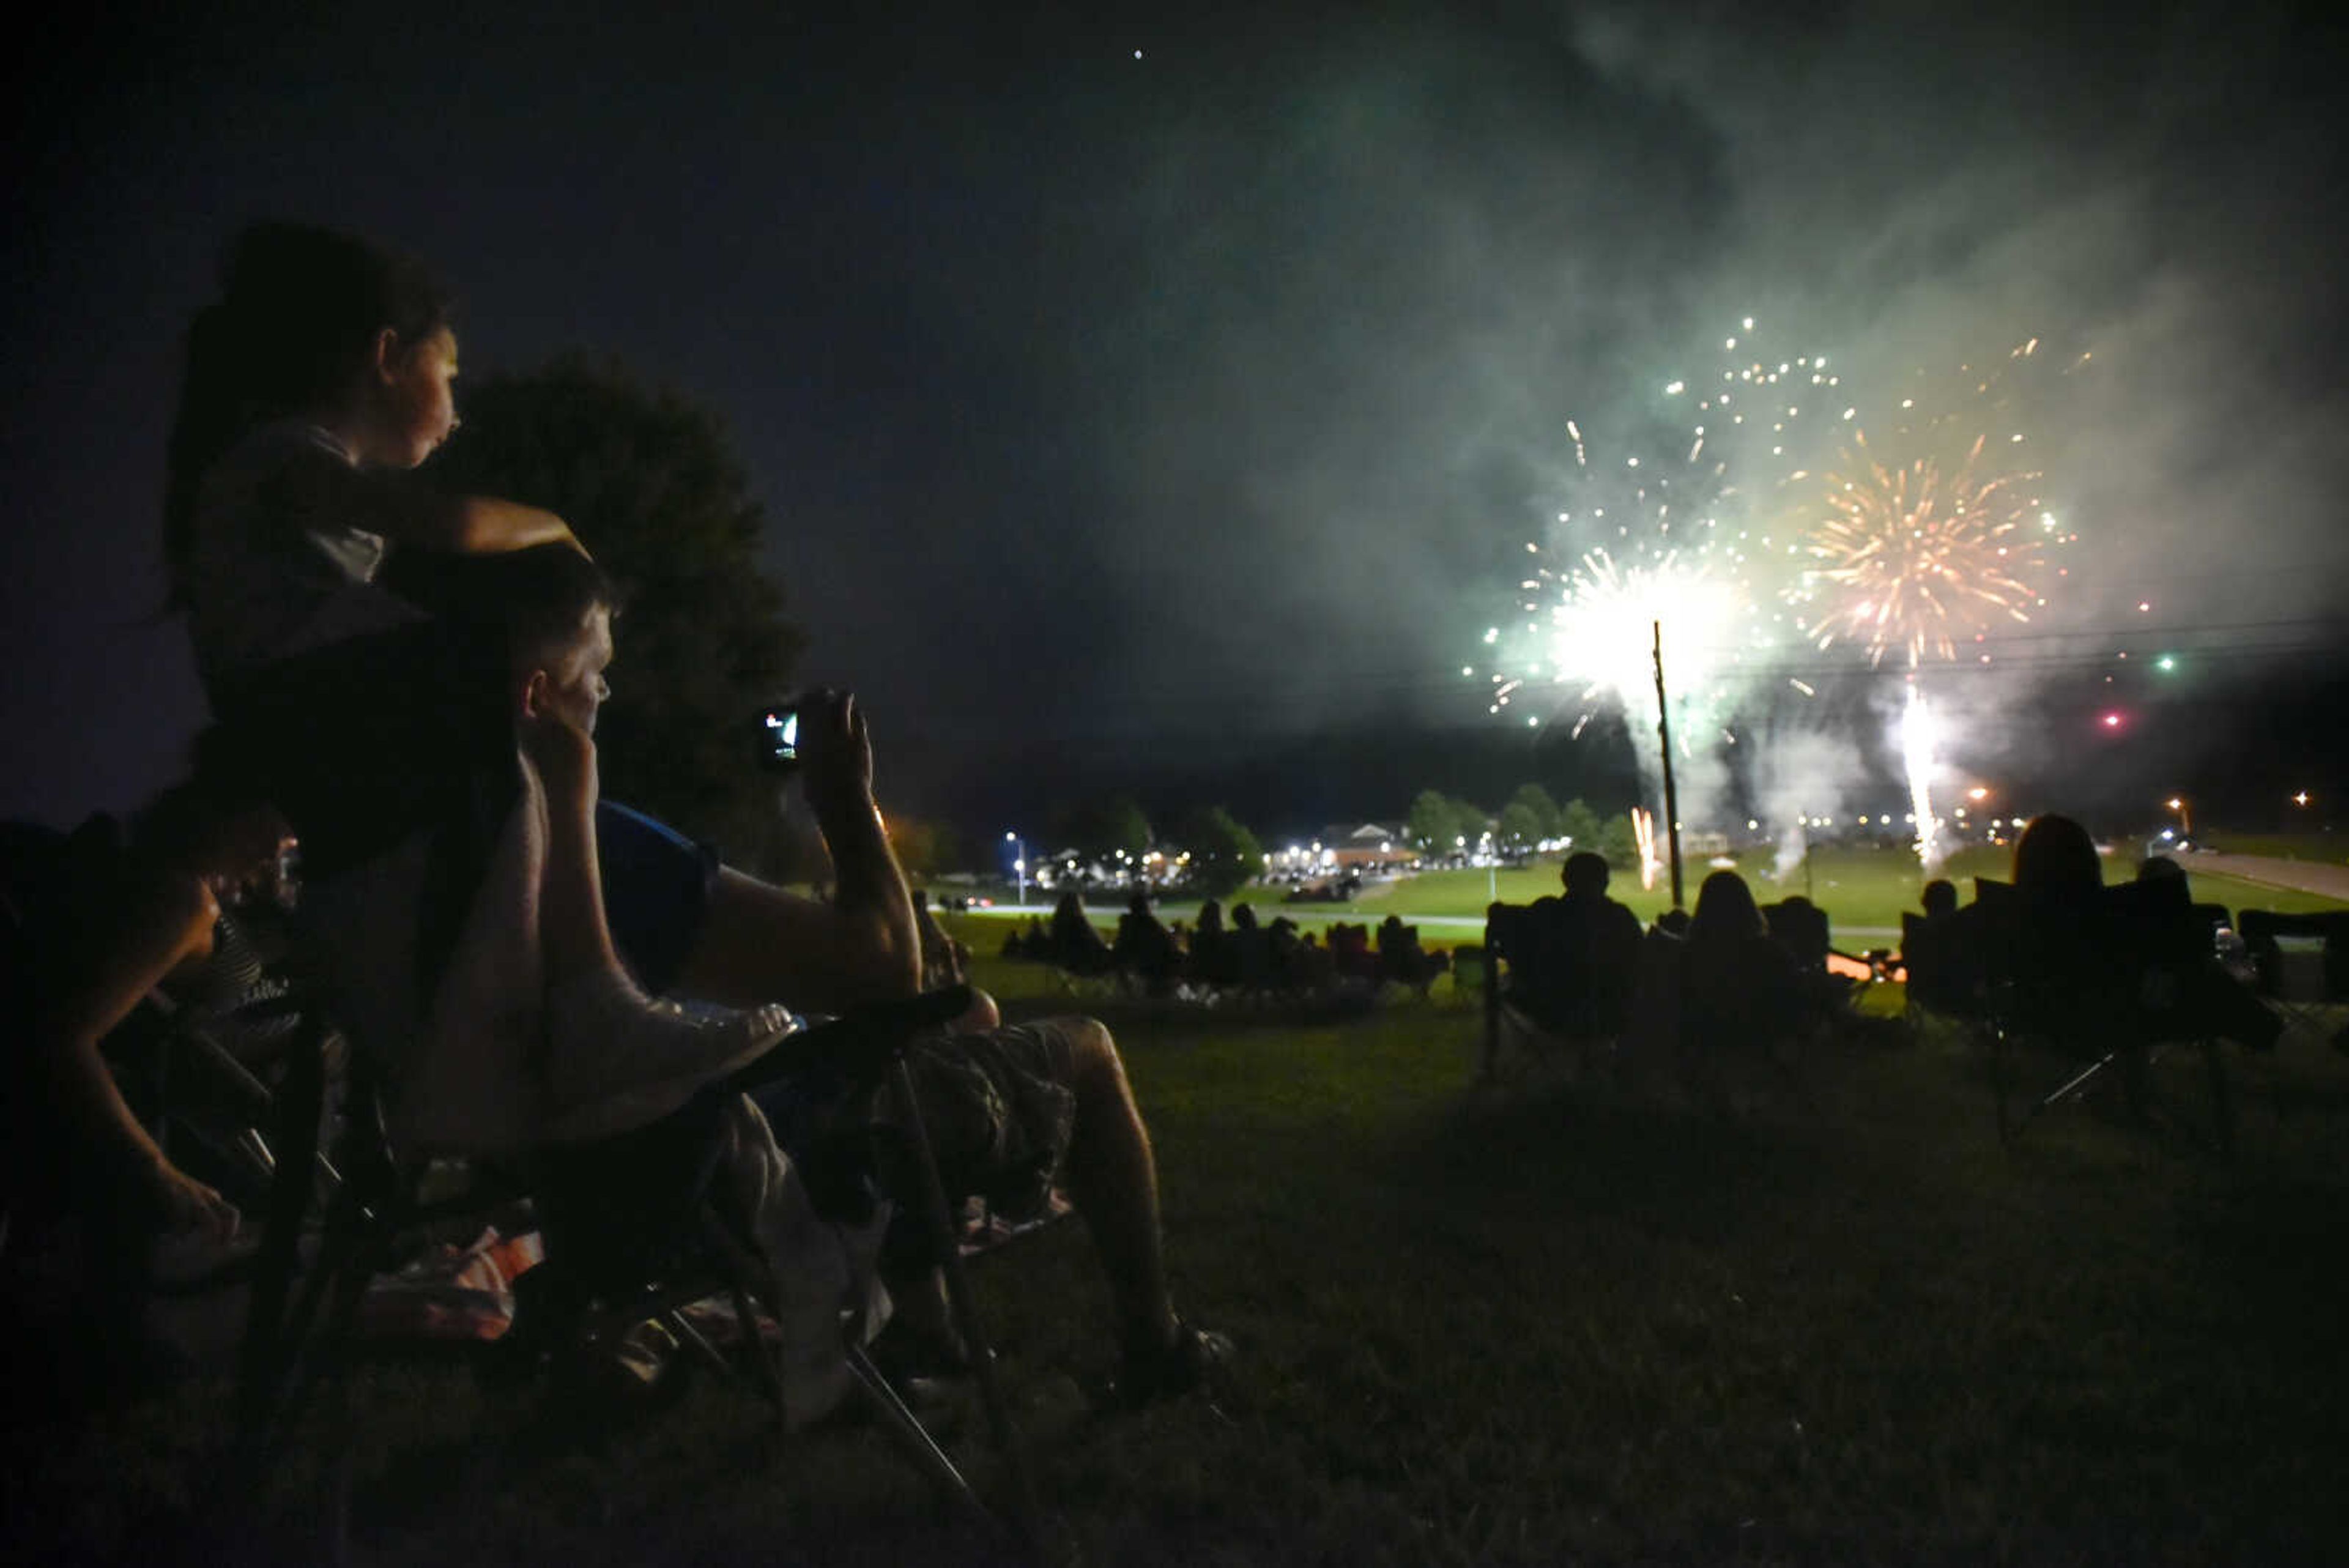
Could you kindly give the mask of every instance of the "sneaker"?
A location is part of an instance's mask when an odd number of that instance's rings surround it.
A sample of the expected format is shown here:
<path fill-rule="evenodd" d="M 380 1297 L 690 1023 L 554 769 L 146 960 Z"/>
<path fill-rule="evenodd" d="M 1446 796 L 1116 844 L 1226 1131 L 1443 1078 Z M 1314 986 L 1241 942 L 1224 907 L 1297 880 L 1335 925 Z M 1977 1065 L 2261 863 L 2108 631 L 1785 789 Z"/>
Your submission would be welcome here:
<path fill-rule="evenodd" d="M 1129 1353 L 1109 1391 L 1108 1403 L 1114 1408 L 1134 1410 L 1188 1395 L 1216 1381 L 1228 1369 L 1237 1352 L 1230 1337 L 1178 1320 L 1174 1343 L 1163 1349 L 1140 1358 Z"/>

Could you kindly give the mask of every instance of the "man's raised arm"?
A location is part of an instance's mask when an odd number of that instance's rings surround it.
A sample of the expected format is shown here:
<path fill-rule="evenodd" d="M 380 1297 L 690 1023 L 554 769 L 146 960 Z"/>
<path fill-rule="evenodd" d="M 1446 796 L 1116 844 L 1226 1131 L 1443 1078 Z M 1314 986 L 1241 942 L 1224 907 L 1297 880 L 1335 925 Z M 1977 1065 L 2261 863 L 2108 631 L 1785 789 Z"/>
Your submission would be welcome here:
<path fill-rule="evenodd" d="M 872 793 L 873 762 L 867 729 L 849 693 L 810 697 L 802 711 L 801 729 L 806 794 L 834 866 L 836 887 L 829 903 L 800 898 L 728 868 L 719 876 L 711 909 L 677 986 L 685 993 L 739 1006 L 778 1000 L 800 1011 L 834 1012 L 862 1002 L 911 995 L 919 990 L 921 972 L 918 931 L 905 880 L 891 849 Z"/>

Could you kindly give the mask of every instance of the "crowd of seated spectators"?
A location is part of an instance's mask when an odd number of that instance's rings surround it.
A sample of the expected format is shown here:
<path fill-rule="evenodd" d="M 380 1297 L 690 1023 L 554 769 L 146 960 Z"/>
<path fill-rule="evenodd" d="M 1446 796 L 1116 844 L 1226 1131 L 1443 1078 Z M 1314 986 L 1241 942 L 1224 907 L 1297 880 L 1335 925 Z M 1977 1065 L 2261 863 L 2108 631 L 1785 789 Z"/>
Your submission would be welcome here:
<path fill-rule="evenodd" d="M 2252 1049 L 2271 1049 L 2282 1030 L 2279 1019 L 2260 1003 L 2240 965 L 2230 966 L 2223 910 L 2193 903 L 2184 868 L 2165 856 L 2148 857 L 2128 882 L 2106 885 L 2098 851 L 2084 826 L 2067 816 L 2048 815 L 2032 820 L 2015 844 L 2009 881 L 1978 879 L 1975 902 L 1961 906 L 1954 884 L 1940 878 L 1924 888 L 1922 914 L 1904 918 L 1903 963 L 1912 1001 L 1939 1012 L 1966 1016 L 1993 1015 L 2044 1037 L 2088 1042 L 2225 1039 Z"/>
<path fill-rule="evenodd" d="M 1219 899 L 1205 900 L 1191 929 L 1160 920 L 1146 892 L 1131 892 L 1113 940 L 1105 940 L 1085 914 L 1082 897 L 1072 888 L 1061 894 L 1050 922 L 1033 916 L 1004 939 L 1002 955 L 1050 964 L 1077 978 L 1109 978 L 1146 996 L 1198 998 L 1224 994 L 1265 997 L 1314 997 L 1347 992 L 1371 992 L 1388 983 L 1426 995 L 1434 980 L 1450 970 L 1450 954 L 1424 950 L 1417 928 L 1391 914 L 1375 929 L 1365 923 L 1335 922 L 1319 936 L 1283 914 L 1264 921 L 1247 901 L 1226 909 Z"/>

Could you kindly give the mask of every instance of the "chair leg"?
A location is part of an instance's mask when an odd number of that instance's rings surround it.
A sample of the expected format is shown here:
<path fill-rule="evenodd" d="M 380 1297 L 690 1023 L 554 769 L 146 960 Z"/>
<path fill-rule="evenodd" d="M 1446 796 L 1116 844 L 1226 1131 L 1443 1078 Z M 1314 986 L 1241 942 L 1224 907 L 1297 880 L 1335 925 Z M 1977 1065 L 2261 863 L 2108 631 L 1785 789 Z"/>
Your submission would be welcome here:
<path fill-rule="evenodd" d="M 977 1490 L 882 1375 L 862 1345 L 851 1344 L 846 1353 L 851 1371 L 874 1406 L 890 1433 L 950 1496 L 992 1521 Z"/>
<path fill-rule="evenodd" d="M 312 1164 L 317 1156 L 319 1108 L 323 1103 L 326 1065 L 323 1037 L 316 1022 L 306 1022 L 289 1060 L 281 1105 L 280 1157 L 271 1187 L 270 1207 L 256 1262 L 239 1357 L 234 1472 L 238 1488 L 258 1490 L 269 1440 L 285 1390 L 285 1380 L 299 1344 L 294 1324 L 307 1314 L 288 1320 L 286 1307 L 298 1265 L 301 1231 L 313 1195 Z M 323 1249 L 316 1267 L 322 1272 L 331 1263 L 331 1249 Z M 315 1274 L 303 1298 L 313 1300 L 319 1276 Z"/>
<path fill-rule="evenodd" d="M 916 1160 L 922 1190 L 918 1194 L 931 1238 L 940 1258 L 951 1309 L 974 1369 L 993 1436 L 1010 1472 L 1015 1526 L 1030 1551 L 1041 1555 L 1047 1548 L 1043 1519 L 1026 1447 L 1011 1418 L 993 1362 L 992 1349 L 984 1334 L 931 1144 L 922 1118 L 910 1070 L 901 1052 L 891 1064 L 891 1085 Z"/>
<path fill-rule="evenodd" d="M 2216 1039 L 2206 1037 L 2197 1043 L 2203 1060 L 2212 1112 L 2213 1144 L 2215 1151 L 2223 1158 L 2231 1158 L 2235 1151 L 2234 1113 L 2230 1083 L 2225 1066 L 2220 1043 Z"/>
<path fill-rule="evenodd" d="M 2012 1147 L 2023 1128 L 2014 1115 L 2012 1102 L 2013 1092 L 2013 1043 L 2007 1029 L 1993 1023 L 1984 1030 L 1987 1044 L 1998 1135 L 2002 1145 Z"/>

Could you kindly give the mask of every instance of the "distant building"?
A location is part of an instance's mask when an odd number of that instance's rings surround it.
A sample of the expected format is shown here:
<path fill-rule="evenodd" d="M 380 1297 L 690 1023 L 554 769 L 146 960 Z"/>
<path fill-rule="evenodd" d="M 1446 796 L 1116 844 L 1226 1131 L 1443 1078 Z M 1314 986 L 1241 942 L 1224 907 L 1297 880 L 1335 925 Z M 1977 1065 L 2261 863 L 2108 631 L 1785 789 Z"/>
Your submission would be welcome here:
<path fill-rule="evenodd" d="M 1401 868 L 1420 858 L 1408 846 L 1400 828 L 1376 823 L 1364 823 L 1356 825 L 1337 825 L 1325 828 L 1320 842 L 1323 847 L 1325 863 L 1336 868 L 1366 871 Z"/>

